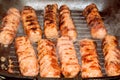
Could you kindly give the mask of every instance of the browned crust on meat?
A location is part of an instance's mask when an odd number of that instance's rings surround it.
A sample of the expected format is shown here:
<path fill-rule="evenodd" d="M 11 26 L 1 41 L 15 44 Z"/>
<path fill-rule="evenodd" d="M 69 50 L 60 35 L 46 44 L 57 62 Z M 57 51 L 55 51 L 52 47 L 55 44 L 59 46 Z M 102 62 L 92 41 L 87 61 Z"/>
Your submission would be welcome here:
<path fill-rule="evenodd" d="M 71 40 L 76 41 L 77 36 L 77 32 L 73 21 L 71 15 L 70 8 L 69 10 L 68 6 L 64 5 L 62 5 L 59 10 L 59 22 L 60 26 L 61 36 L 66 36 L 70 37 Z"/>
<path fill-rule="evenodd" d="M 118 47 L 118 41 L 116 37 L 111 35 L 107 35 L 103 41 L 102 44 L 103 52 L 105 60 L 105 69 L 108 76 L 115 76 L 120 75 L 120 51 Z"/>
<path fill-rule="evenodd" d="M 1 26 L 0 37 L 0 43 L 6 45 L 6 46 L 12 43 L 16 35 L 17 31 L 20 21 L 20 14 L 19 10 L 18 10 L 15 8 L 10 8 L 7 12 L 6 16 L 3 18 Z"/>
<path fill-rule="evenodd" d="M 40 66 L 40 76 L 42 77 L 46 77 L 49 78 L 47 77 L 54 78 L 60 78 L 60 74 L 61 72 L 60 68 L 58 64 L 58 60 L 56 55 L 55 44 L 49 40 L 45 39 L 41 39 L 38 43 L 38 48 L 37 46 L 38 54 L 38 59 Z"/>
<path fill-rule="evenodd" d="M 87 23 L 89 26 L 91 30 L 91 34 L 93 38 L 99 39 L 103 39 L 107 34 L 107 31 L 104 24 L 102 19 L 99 13 L 97 6 L 93 3 L 87 6 L 86 7 L 83 11 L 83 16 L 85 16 Z"/>
<path fill-rule="evenodd" d="M 28 6 L 24 6 L 24 7 L 21 13 L 22 19 L 23 24 L 25 33 L 26 33 L 29 38 L 31 42 L 38 42 L 42 37 L 42 33 L 41 26 L 39 25 L 37 16 L 35 11 L 32 7 Z"/>
<path fill-rule="evenodd" d="M 18 57 L 18 60 L 21 74 L 24 76 L 37 76 L 39 71 L 38 72 L 39 68 L 38 61 L 34 50 L 28 38 L 23 36 L 19 37 L 18 36 L 15 40 L 15 45 L 16 53 Z"/>
<path fill-rule="evenodd" d="M 57 45 L 58 52 L 60 60 L 61 65 L 61 69 L 62 73 L 64 76 L 64 77 L 68 78 L 72 78 L 76 77 L 80 70 L 80 66 L 78 62 L 78 60 L 76 54 L 75 48 L 74 48 L 72 40 L 71 41 L 69 37 L 64 37 L 66 36 L 58 38 Z"/>
<path fill-rule="evenodd" d="M 82 68 L 81 66 L 82 70 L 82 76 L 83 78 L 96 77 L 102 77 L 102 73 L 98 58 L 96 49 L 96 45 L 93 40 L 89 39 L 82 39 L 84 40 L 80 40 L 80 50 L 82 61 Z"/>
<path fill-rule="evenodd" d="M 46 38 L 51 39 L 57 39 L 58 37 L 58 5 L 56 4 L 50 4 L 45 7 L 44 16 L 44 33 L 46 37 Z"/>

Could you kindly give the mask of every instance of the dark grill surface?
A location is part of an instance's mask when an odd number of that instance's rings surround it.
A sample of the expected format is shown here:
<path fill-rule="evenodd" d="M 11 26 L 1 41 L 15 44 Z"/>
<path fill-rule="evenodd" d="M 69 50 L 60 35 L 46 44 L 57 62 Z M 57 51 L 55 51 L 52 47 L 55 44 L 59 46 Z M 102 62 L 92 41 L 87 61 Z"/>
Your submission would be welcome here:
<path fill-rule="evenodd" d="M 4 62 L 1 62 L 0 60 L 0 66 L 2 65 L 3 65 L 4 63 L 8 70 L 8 64 L 10 64 L 10 59 L 12 62 L 13 68 L 12 66 L 13 73 L 8 73 L 6 69 L 5 68 L 3 69 L 0 67 L 0 74 L 2 74 L 4 76 L 6 76 L 20 78 L 35 79 L 42 79 L 39 76 L 39 75 L 35 78 L 30 77 L 26 77 L 22 76 L 19 70 L 19 66 L 18 66 L 19 64 L 17 60 L 17 57 L 15 53 L 14 43 L 13 41 L 13 45 L 12 43 L 8 48 L 3 48 L 3 47 L 1 44 L 0 51 L 0 59 L 1 57 L 5 57 L 8 59 Z M 77 40 L 74 44 L 75 48 L 77 52 L 77 55 L 79 60 L 80 66 L 81 64 L 81 59 L 79 49 L 79 40 L 86 38 L 91 38 L 90 31 L 90 30 L 87 24 L 86 25 L 86 21 L 85 19 L 82 15 L 82 12 L 81 11 L 73 10 L 72 9 L 71 13 L 73 20 L 77 30 L 78 36 Z M 104 77 L 98 79 L 102 79 L 105 78 L 103 79 L 107 78 L 106 79 L 110 78 L 108 79 L 114 79 L 119 77 L 107 77 L 105 72 L 104 65 L 104 60 L 103 53 L 101 47 L 101 40 L 98 40 L 94 39 L 94 40 L 97 44 L 97 50 L 99 58 L 100 63 L 102 70 L 102 74 L 103 72 Z M 43 30 L 43 12 L 41 9 L 40 11 L 36 11 L 37 13 L 38 18 L 39 22 L 42 27 Z M 23 31 L 22 23 L 21 23 L 18 31 L 17 36 L 20 36 L 25 35 Z M 110 30 L 111 32 L 109 25 L 110 24 L 105 23 L 106 27 L 108 31 L 108 33 L 111 33 Z M 81 79 L 80 74 L 75 78 L 73 79 L 78 80 L 80 80 Z M 105 17 L 102 15 L 101 15 L 104 21 L 107 18 Z M 58 80 L 64 80 L 64 77 L 63 77 Z M 50 80 L 49 78 L 48 80 Z M 73 80 L 72 78 L 71 80 Z"/>

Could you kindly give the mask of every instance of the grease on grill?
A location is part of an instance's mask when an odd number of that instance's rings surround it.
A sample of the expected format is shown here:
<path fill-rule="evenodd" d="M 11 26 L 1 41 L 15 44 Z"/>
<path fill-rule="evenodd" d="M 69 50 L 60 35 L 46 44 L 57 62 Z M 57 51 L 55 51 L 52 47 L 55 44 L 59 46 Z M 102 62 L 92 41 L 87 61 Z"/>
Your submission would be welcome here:
<path fill-rule="evenodd" d="M 2 56 L 1 55 L 0 60 L 1 62 L 5 62 L 6 60 L 6 58 Z"/>
<path fill-rule="evenodd" d="M 1 69 L 3 70 L 7 70 L 7 68 L 5 64 L 1 64 Z"/>
<path fill-rule="evenodd" d="M 8 72 L 10 73 L 14 73 L 13 69 L 14 65 L 12 64 L 13 62 L 10 58 L 8 61 Z"/>
<path fill-rule="evenodd" d="M 0 66 L 2 70 L 7 70 L 7 68 L 5 64 L 6 60 L 7 59 L 3 56 L 1 56 L 0 59 L 1 65 Z"/>

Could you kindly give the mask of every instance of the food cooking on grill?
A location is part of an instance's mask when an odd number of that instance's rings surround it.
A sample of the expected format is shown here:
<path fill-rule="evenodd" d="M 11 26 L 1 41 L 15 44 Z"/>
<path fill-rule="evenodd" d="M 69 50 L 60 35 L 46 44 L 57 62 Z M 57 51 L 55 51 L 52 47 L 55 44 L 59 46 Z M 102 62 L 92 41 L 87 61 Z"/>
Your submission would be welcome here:
<path fill-rule="evenodd" d="M 11 78 L 30 79 L 39 79 L 37 80 L 46 79 L 58 79 L 63 80 L 67 78 L 69 80 L 71 77 L 71 80 L 90 79 L 113 79 L 117 80 L 120 76 L 120 55 L 119 46 L 117 40 L 115 36 L 108 35 L 107 30 L 111 34 L 115 34 L 119 37 L 119 34 L 116 34 L 119 30 L 118 31 L 119 13 L 120 13 L 119 9 L 119 4 L 111 1 L 106 1 L 101 4 L 102 1 L 90 0 L 93 2 L 95 1 L 95 5 L 94 2 L 86 7 L 84 6 L 91 2 L 89 1 L 75 1 L 71 0 L 63 1 L 65 0 L 57 1 L 41 1 L 39 0 L 31 2 L 25 1 L 16 1 L 18 2 L 7 0 L 9 1 L 2 1 L 0 11 L 1 18 L 0 21 L 1 25 L 0 32 L 0 56 L 1 60 L 0 65 L 0 78 L 9 80 L 7 77 Z M 18 9 L 12 8 L 8 9 L 8 8 L 13 6 Z M 7 10 L 8 10 L 5 16 L 4 12 Z M 119 3 L 119 0 L 115 1 Z M 86 8 L 84 10 L 83 12 L 83 8 Z M 8 45 L 8 47 L 3 47 Z M 3 19 L 2 21 L 2 17 L 4 17 Z M 104 24 L 105 21 L 105 26 Z M 43 37 L 42 35 L 43 32 Z"/>
<path fill-rule="evenodd" d="M 16 35 L 17 31 L 20 21 L 20 14 L 19 10 L 18 10 L 15 8 L 10 8 L 7 12 L 6 16 L 3 18 L 1 27 L 2 27 L 0 34 L 0 43 L 4 45 L 6 47 L 13 42 L 14 39 Z"/>
<path fill-rule="evenodd" d="M 92 3 L 92 4 L 89 5 L 84 9 L 83 14 L 85 16 L 87 23 L 91 30 L 91 34 L 93 38 L 100 39 L 102 39 L 106 36 L 107 32 L 103 21 L 99 13 L 98 9 L 96 5 Z"/>
<path fill-rule="evenodd" d="M 44 33 L 46 37 L 46 38 L 51 39 L 57 39 L 58 37 L 58 5 L 56 4 L 51 4 L 50 6 L 50 4 L 46 6 L 44 12 Z"/>
<path fill-rule="evenodd" d="M 26 33 L 31 42 L 38 42 L 42 37 L 42 33 L 41 26 L 39 25 L 37 16 L 35 11 L 32 7 L 28 6 L 25 6 L 22 11 L 21 14 L 23 24 L 25 33 Z"/>
<path fill-rule="evenodd" d="M 59 65 L 58 64 L 58 60 L 56 55 L 55 44 L 52 42 L 46 39 L 41 39 L 38 43 L 38 49 L 37 47 L 38 53 L 38 59 L 40 66 L 40 76 L 42 77 L 44 77 L 49 78 L 47 77 L 52 78 L 60 78 L 61 71 Z"/>
<path fill-rule="evenodd" d="M 80 70 L 80 66 L 78 62 L 78 60 L 76 54 L 76 53 L 72 40 L 71 41 L 69 37 L 64 37 L 66 36 L 58 38 L 57 45 L 58 52 L 60 60 L 61 65 L 61 69 L 62 73 L 63 74 L 65 78 L 72 78 L 76 77 Z"/>
<path fill-rule="evenodd" d="M 118 48 L 118 42 L 116 37 L 111 35 L 107 35 L 103 41 L 102 48 L 103 46 L 103 50 L 105 61 L 105 69 L 108 76 L 115 76 L 120 75 L 120 50 Z"/>
<path fill-rule="evenodd" d="M 38 61 L 34 50 L 31 44 L 29 39 L 27 37 L 21 36 L 22 37 L 17 37 L 15 40 L 16 53 L 18 57 L 18 60 L 21 74 L 25 76 L 34 76 L 38 75 L 39 69 Z"/>
<path fill-rule="evenodd" d="M 101 67 L 100 67 L 98 58 L 96 48 L 96 46 L 93 40 L 89 39 L 83 39 L 81 40 L 80 41 L 80 50 L 82 62 L 81 71 L 82 73 L 81 74 L 83 78 L 96 77 L 102 77 Z"/>
<path fill-rule="evenodd" d="M 77 37 L 77 33 L 74 23 L 72 19 L 70 10 L 66 5 L 62 5 L 59 10 L 59 22 L 60 28 L 61 36 L 66 36 L 70 37 L 71 40 L 75 41 Z"/>

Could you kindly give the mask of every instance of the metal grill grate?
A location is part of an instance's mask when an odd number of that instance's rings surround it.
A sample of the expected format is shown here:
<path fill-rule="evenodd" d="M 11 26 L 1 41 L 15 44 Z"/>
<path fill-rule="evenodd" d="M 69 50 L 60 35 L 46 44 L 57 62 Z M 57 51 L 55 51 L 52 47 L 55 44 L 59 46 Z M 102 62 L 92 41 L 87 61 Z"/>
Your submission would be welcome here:
<path fill-rule="evenodd" d="M 81 65 L 81 59 L 79 51 L 79 40 L 86 38 L 91 38 L 90 31 L 90 30 L 87 25 L 86 22 L 85 18 L 82 16 L 82 12 L 80 11 L 72 10 L 71 13 L 73 20 L 77 30 L 78 35 L 78 39 L 77 40 L 74 44 L 75 48 L 77 52 L 78 60 L 79 58 L 79 62 Z M 17 57 L 15 53 L 14 42 L 11 46 L 6 49 L 2 48 L 4 49 L 0 48 L 1 49 L 0 51 L 1 53 L 6 52 L 3 54 L 9 55 L 4 57 L 8 58 L 7 62 L 4 63 L 8 66 L 9 63 L 8 62 L 9 58 L 11 60 L 13 65 L 14 65 L 12 68 L 14 73 L 12 74 L 8 73 L 7 71 L 3 70 L 1 71 L 6 71 L 3 73 L 5 73 L 12 76 L 12 77 L 27 78 L 29 77 L 25 77 L 20 74 L 19 68 L 18 64 L 19 64 L 17 60 Z M 97 50 L 99 58 L 100 63 L 102 70 L 102 74 L 103 72 L 104 77 L 106 77 L 106 75 L 104 67 L 104 59 L 101 47 L 101 40 L 98 40 L 94 39 L 94 40 L 97 44 Z M 38 20 L 43 30 L 43 12 L 41 9 L 40 11 L 36 11 L 38 18 Z M 22 23 L 20 23 L 20 26 L 18 31 L 17 36 L 20 36 L 25 35 L 24 32 L 22 25 Z M 80 79 L 80 77 L 79 77 L 80 75 L 77 75 L 79 76 L 74 79 Z M 108 29 L 110 28 L 106 27 L 108 31 L 110 30 Z M 105 18 L 106 17 L 103 17 L 103 21 Z M 106 24 L 104 25 L 108 25 L 110 24 Z M 62 77 L 60 80 L 63 79 Z M 39 77 L 38 77 L 39 79 L 41 78 Z"/>

